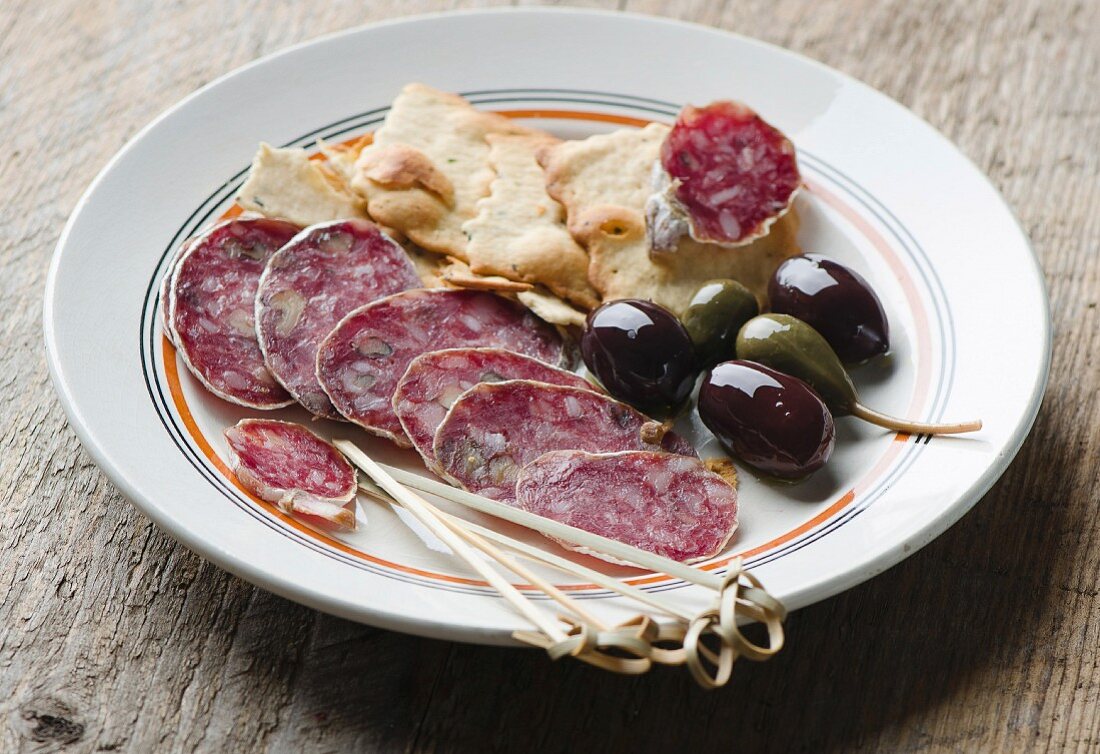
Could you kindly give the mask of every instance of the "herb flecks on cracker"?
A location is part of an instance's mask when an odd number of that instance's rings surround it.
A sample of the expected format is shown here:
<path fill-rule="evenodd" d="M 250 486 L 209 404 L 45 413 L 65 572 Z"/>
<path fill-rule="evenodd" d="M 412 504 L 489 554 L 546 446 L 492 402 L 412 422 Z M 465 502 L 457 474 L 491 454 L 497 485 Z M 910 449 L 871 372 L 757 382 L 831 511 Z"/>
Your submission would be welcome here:
<path fill-rule="evenodd" d="M 476 203 L 488 195 L 494 174 L 489 162 L 488 133 L 529 134 L 540 133 L 524 127 L 503 116 L 479 111 L 459 96 L 414 83 L 406 86 L 394 101 L 383 126 L 375 133 L 373 143 L 364 149 L 357 162 L 352 187 L 367 199 L 369 213 L 378 222 L 398 230 L 425 249 L 466 260 L 467 238 L 461 226 L 477 214 Z"/>
<path fill-rule="evenodd" d="M 244 208 L 256 211 L 266 216 L 284 219 L 303 226 L 340 219 L 367 217 L 364 202 L 347 187 L 339 173 L 310 158 L 303 149 L 293 148 L 279 149 L 262 142 L 254 157 L 248 178 L 237 194 L 237 203 Z"/>
<path fill-rule="evenodd" d="M 598 296 L 587 279 L 589 259 L 587 253 L 573 238 L 564 225 L 564 208 L 547 193 L 545 175 L 536 158 L 536 151 L 558 144 L 558 140 L 551 137 L 507 134 L 490 134 L 486 137 L 490 147 L 490 163 L 496 173 L 489 195 L 478 202 L 478 215 L 462 227 L 469 237 L 467 255 L 471 270 L 475 274 L 503 276 L 510 279 L 543 285 L 555 294 L 582 308 L 593 308 L 598 302 Z"/>

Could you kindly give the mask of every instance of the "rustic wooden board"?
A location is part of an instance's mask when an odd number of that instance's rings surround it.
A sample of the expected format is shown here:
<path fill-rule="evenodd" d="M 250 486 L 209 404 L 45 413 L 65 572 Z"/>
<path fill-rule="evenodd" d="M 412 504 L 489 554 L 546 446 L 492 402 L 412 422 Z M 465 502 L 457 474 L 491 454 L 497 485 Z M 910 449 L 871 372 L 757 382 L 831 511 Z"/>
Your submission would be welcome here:
<path fill-rule="evenodd" d="M 296 3 L 271 1 L 162 3 L 7 0 L 0 5 L 0 115 L 6 155 L 0 162 L 0 334 L 0 444 L 0 751 L 303 750 L 678 750 L 1100 750 L 1100 280 L 1100 2 L 1029 0 L 767 0 L 586 2 L 695 20 L 775 42 L 848 72 L 906 104 L 954 140 L 1003 190 L 1033 240 L 1047 275 L 1056 330 L 1052 382 L 1035 430 L 1014 465 L 972 513 L 924 551 L 863 586 L 791 616 L 788 647 L 771 664 L 739 666 L 733 686 L 709 695 L 693 687 L 684 672 L 658 672 L 643 678 L 612 677 L 573 663 L 552 664 L 537 653 L 454 645 L 384 632 L 325 616 L 254 588 L 199 559 L 135 512 L 101 475 L 67 427 L 45 372 L 40 323 L 43 282 L 52 246 L 81 192 L 110 156 L 152 117 L 200 85 L 256 57 L 331 30 L 395 16 L 480 3 L 431 1 Z"/>

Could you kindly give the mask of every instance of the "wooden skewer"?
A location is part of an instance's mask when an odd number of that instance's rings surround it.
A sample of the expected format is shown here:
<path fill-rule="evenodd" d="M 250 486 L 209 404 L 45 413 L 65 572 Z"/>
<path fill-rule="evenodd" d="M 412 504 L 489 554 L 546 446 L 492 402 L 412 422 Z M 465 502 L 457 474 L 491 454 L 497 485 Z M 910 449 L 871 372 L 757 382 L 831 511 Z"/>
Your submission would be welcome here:
<path fill-rule="evenodd" d="M 597 550 L 631 563 L 718 591 L 722 588 L 722 579 L 718 576 L 630 545 L 542 517 L 407 471 L 376 463 L 349 441 L 337 440 L 333 444 L 354 463 L 373 477 L 366 463 L 390 475 L 401 484 L 416 490 L 430 493 L 451 501 L 569 542 Z"/>
<path fill-rule="evenodd" d="M 665 614 L 689 621 L 694 617 L 691 613 L 656 597 L 645 591 L 595 570 L 543 550 L 476 524 L 465 522 L 469 528 L 482 536 L 496 541 L 516 551 L 523 556 L 557 568 L 579 578 L 618 593 L 654 608 Z M 443 515 L 452 518 L 451 514 L 444 513 Z"/>
<path fill-rule="evenodd" d="M 582 620 L 592 624 L 602 631 L 610 631 L 610 626 L 586 609 L 581 604 L 503 551 L 485 541 L 492 538 L 505 545 L 523 545 L 510 537 L 498 535 L 490 529 L 465 521 L 458 517 L 442 511 L 433 506 L 433 512 L 459 536 L 521 578 L 544 592 L 553 600 Z M 387 501 L 397 502 L 372 480 L 360 483 L 360 488 Z"/>
<path fill-rule="evenodd" d="M 515 609 L 555 642 L 563 642 L 569 637 L 559 624 L 538 609 L 499 573 L 475 553 L 463 538 L 433 514 L 433 507 L 417 495 L 396 482 L 375 462 L 348 441 L 336 441 L 343 446 L 342 450 L 351 457 L 348 448 L 355 452 L 355 463 L 366 471 L 383 490 L 404 507 L 506 599 Z"/>
<path fill-rule="evenodd" d="M 602 631 L 610 630 L 610 626 L 552 584 L 535 573 L 508 554 L 496 547 L 477 533 L 468 529 L 466 523 L 454 517 L 449 517 L 441 511 L 436 511 L 441 520 L 457 534 L 490 557 L 548 595 L 551 599 L 583 620 Z"/>
<path fill-rule="evenodd" d="M 590 613 L 576 601 L 476 534 L 467 530 L 463 522 L 455 517 L 448 521 L 442 511 L 406 489 L 364 453 L 358 462 L 372 479 L 371 483 L 361 485 L 377 496 L 391 499 L 406 508 L 484 577 L 491 573 L 500 577 L 490 567 L 454 546 L 467 543 L 481 550 L 495 561 L 524 578 L 581 618 L 580 622 L 563 619 L 572 626 L 568 635 L 557 624 L 551 624 L 507 581 L 486 579 L 543 632 L 517 631 L 512 634 L 515 638 L 546 650 L 553 659 L 571 655 L 589 664 L 627 674 L 641 674 L 649 669 L 656 655 L 660 662 L 679 664 L 685 661 L 683 651 L 668 651 L 653 647 L 644 629 L 650 622 L 642 615 L 622 626 L 612 627 Z M 626 656 L 607 653 L 609 649 L 625 652 Z M 440 536 L 441 531 L 447 532 L 451 537 Z"/>
<path fill-rule="evenodd" d="M 649 661 L 669 665 L 680 665 L 689 661 L 688 652 L 681 646 L 694 616 L 654 598 L 645 592 L 560 557 L 549 554 L 506 536 L 443 512 L 438 511 L 443 520 L 460 522 L 473 536 L 484 535 L 518 551 L 530 559 L 557 566 L 563 570 L 599 583 L 603 582 L 612 590 L 680 618 L 677 623 L 661 626 L 645 616 L 639 616 L 626 624 L 612 628 L 582 609 L 577 600 L 568 597 L 532 572 L 515 568 L 520 564 L 506 565 L 550 595 L 561 594 L 565 599 L 564 605 L 604 633 L 619 634 L 619 642 L 625 629 L 627 644 L 619 648 L 637 652 L 636 642 L 645 641 L 645 655 Z M 643 673 L 643 662 L 638 659 L 629 660 L 598 653 L 594 656 L 578 655 L 579 659 L 618 672 Z M 641 635 L 630 636 L 629 624 L 633 624 L 640 629 L 643 620 L 654 631 L 646 641 Z M 671 648 L 653 645 L 653 640 L 673 643 L 680 646 Z M 531 643 L 539 643 L 516 633 L 515 636 Z"/>
<path fill-rule="evenodd" d="M 495 547 L 486 540 L 497 540 L 506 545 L 522 544 L 472 523 L 449 514 L 432 506 L 433 513 L 457 534 L 465 539 L 472 545 L 548 595 L 555 601 L 579 617 L 601 630 L 610 630 L 610 626 L 552 584 L 518 562 L 514 558 Z M 359 483 L 360 488 L 373 495 L 389 502 L 398 503 L 372 480 L 364 480 Z"/>
<path fill-rule="evenodd" d="M 524 557 L 556 568 L 566 573 L 610 590 L 649 606 L 663 613 L 688 621 L 693 620 L 693 614 L 661 599 L 650 593 L 593 569 L 482 526 L 459 518 L 443 511 L 439 512 L 445 519 L 461 521 L 463 526 L 484 538 L 505 546 Z M 388 495 L 370 480 L 360 480 L 360 487 L 365 493 L 393 501 Z"/>
<path fill-rule="evenodd" d="M 522 575 L 519 564 L 469 529 L 470 523 L 444 513 L 404 487 L 417 489 L 572 543 L 600 551 L 630 563 L 662 572 L 713 590 L 717 596 L 713 606 L 688 619 L 688 629 L 677 638 L 683 640 L 682 649 L 665 650 L 654 646 L 653 641 L 678 640 L 661 630 L 643 615 L 610 631 L 591 632 L 592 621 L 574 624 L 563 640 L 560 626 L 549 632 L 543 621 L 531 620 L 544 634 L 516 631 L 514 637 L 546 649 L 552 658 L 570 655 L 601 667 L 624 673 L 644 673 L 652 661 L 676 664 L 686 662 L 694 678 L 705 687 L 712 688 L 726 684 L 738 655 L 757 660 L 768 659 L 782 648 L 785 608 L 762 588 L 753 575 L 743 572 L 738 558 L 721 577 L 619 542 L 538 516 L 403 470 L 378 464 L 346 439 L 333 443 L 378 484 L 363 485 L 373 493 L 376 486 L 407 508 L 438 535 L 441 529 L 452 537 L 440 537 L 447 544 L 470 542 L 501 564 Z M 759 647 L 746 639 L 737 627 L 737 614 L 766 624 L 769 635 L 769 645 Z M 716 653 L 703 646 L 702 637 L 709 634 L 717 636 L 721 643 Z M 534 608 L 512 586 L 504 583 L 526 608 L 520 612 L 530 618 Z M 463 557 L 480 573 L 497 573 L 483 563 L 471 561 L 468 551 Z M 612 647 L 633 655 L 632 660 L 607 653 Z M 575 601 L 560 592 L 561 602 L 580 615 L 571 605 Z M 556 588 L 542 580 L 542 588 L 553 598 Z M 704 658 L 713 665 L 709 671 L 703 663 Z M 406 506 L 406 499 L 418 507 Z M 528 570 L 525 579 L 535 575 Z"/>

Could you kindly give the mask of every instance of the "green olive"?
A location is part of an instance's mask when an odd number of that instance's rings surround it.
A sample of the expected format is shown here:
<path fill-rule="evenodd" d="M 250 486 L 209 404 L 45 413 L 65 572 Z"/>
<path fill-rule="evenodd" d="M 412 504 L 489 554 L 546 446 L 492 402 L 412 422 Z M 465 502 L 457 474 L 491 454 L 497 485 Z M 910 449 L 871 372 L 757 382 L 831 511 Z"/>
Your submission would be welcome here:
<path fill-rule="evenodd" d="M 693 342 L 701 365 L 709 366 L 733 357 L 737 333 L 745 322 L 758 314 L 759 310 L 755 295 L 741 283 L 730 279 L 716 279 L 704 283 L 693 296 L 681 319 Z"/>
<path fill-rule="evenodd" d="M 812 387 L 834 415 L 850 414 L 876 425 L 911 434 L 950 434 L 975 431 L 982 427 L 981 421 L 954 423 L 929 423 L 912 421 L 882 414 L 863 405 L 852 382 L 840 360 L 827 341 L 812 327 L 801 320 L 786 314 L 769 313 L 752 318 L 742 327 L 736 339 L 736 354 L 738 359 L 755 362 L 800 379 Z"/>
<path fill-rule="evenodd" d="M 803 321 L 789 315 L 772 313 L 754 317 L 741 328 L 736 340 L 736 358 L 759 363 L 802 380 L 812 387 L 835 415 L 851 414 L 852 405 L 858 401 L 856 390 L 845 369 L 826 340 L 815 330 Z"/>

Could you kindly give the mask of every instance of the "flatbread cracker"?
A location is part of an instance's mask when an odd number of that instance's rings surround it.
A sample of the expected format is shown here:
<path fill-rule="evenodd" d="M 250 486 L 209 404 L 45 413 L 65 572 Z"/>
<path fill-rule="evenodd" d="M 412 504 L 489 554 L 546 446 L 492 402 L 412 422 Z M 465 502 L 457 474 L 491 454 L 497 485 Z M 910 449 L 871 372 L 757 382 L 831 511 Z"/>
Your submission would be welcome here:
<path fill-rule="evenodd" d="M 357 162 L 351 187 L 366 198 L 369 212 L 376 221 L 398 230 L 423 248 L 465 260 L 467 241 L 461 226 L 477 214 L 476 203 L 488 194 L 494 174 L 489 164 L 489 146 L 485 138 L 489 133 L 522 134 L 540 133 L 520 126 L 503 116 L 478 111 L 461 97 L 415 83 L 407 85 L 395 99 L 383 126 L 375 133 L 373 144 L 363 149 Z"/>
<path fill-rule="evenodd" d="M 702 282 L 719 277 L 737 279 L 764 300 L 768 279 L 781 261 L 800 252 L 796 240 L 798 217 L 793 210 L 776 223 L 769 234 L 750 245 L 733 249 L 681 239 L 676 253 L 652 259 L 646 237 L 644 207 L 651 190 L 652 168 L 669 127 L 652 123 L 643 129 L 625 129 L 575 142 L 566 142 L 541 152 L 539 158 L 547 172 L 548 192 L 566 207 L 569 230 L 588 250 L 590 259 L 589 280 L 605 300 L 632 298 L 648 299 L 680 314 Z"/>
<path fill-rule="evenodd" d="M 419 278 L 425 288 L 433 288 L 446 287 L 443 277 L 443 269 L 447 261 L 445 258 L 433 253 L 424 251 L 407 241 L 400 242 L 409 257 Z"/>
<path fill-rule="evenodd" d="M 780 263 L 787 258 L 800 253 L 796 238 L 799 220 L 793 208 L 771 227 L 769 234 L 747 246 L 730 249 L 697 242 L 687 238 L 681 239 L 674 255 L 662 255 L 658 261 L 651 258 L 643 217 L 639 214 L 611 213 L 606 226 L 597 226 L 588 233 L 587 242 L 591 260 L 590 277 L 605 299 L 636 298 L 651 300 L 681 315 L 700 285 L 711 279 L 726 278 L 738 280 L 753 292 L 761 303 L 765 301 L 768 281 Z M 618 232 L 609 232 L 605 227 L 613 227 Z"/>
<path fill-rule="evenodd" d="M 539 286 L 531 290 L 517 293 L 516 298 L 537 316 L 547 322 L 554 325 L 584 327 L 586 320 L 586 314 L 576 309 L 543 287 Z"/>
<path fill-rule="evenodd" d="M 237 202 L 246 209 L 257 211 L 266 216 L 284 219 L 303 226 L 334 220 L 358 217 L 367 218 L 365 203 L 348 189 L 336 172 L 323 167 L 323 163 L 310 160 L 305 150 L 295 148 L 279 149 L 262 142 L 254 157 L 248 178 L 238 192 Z"/>
<path fill-rule="evenodd" d="M 575 237 L 584 239 L 589 223 L 588 212 L 595 211 L 597 223 L 605 218 L 601 207 L 618 207 L 642 210 L 652 190 L 650 186 L 652 167 L 658 156 L 661 144 L 671 129 L 666 124 L 652 123 L 641 129 L 623 129 L 575 141 L 568 141 L 540 150 L 539 160 L 545 169 L 548 193 L 567 208 L 567 226 Z"/>
<path fill-rule="evenodd" d="M 330 167 L 340 178 L 346 187 L 350 190 L 350 184 L 355 172 L 355 163 L 362 150 L 372 142 L 372 135 L 367 134 L 349 143 L 331 144 L 321 139 L 316 140 L 318 147 L 326 159 L 324 166 Z"/>
<path fill-rule="evenodd" d="M 440 269 L 440 277 L 444 283 L 454 287 L 508 293 L 514 293 L 531 290 L 534 286 L 530 283 L 512 280 L 501 276 L 492 276 L 480 275 L 471 271 L 470 267 L 461 260 L 450 258 Z"/>
<path fill-rule="evenodd" d="M 590 309 L 598 303 L 597 293 L 588 281 L 588 254 L 574 239 L 564 225 L 564 208 L 547 194 L 545 173 L 536 160 L 536 152 L 559 143 L 557 139 L 537 135 L 487 134 L 486 139 L 490 147 L 489 161 L 496 174 L 488 195 L 477 203 L 478 215 L 462 226 L 469 240 L 466 251 L 470 269 L 476 274 L 502 276 L 509 279 L 542 284 L 554 293 L 585 309 Z"/>

